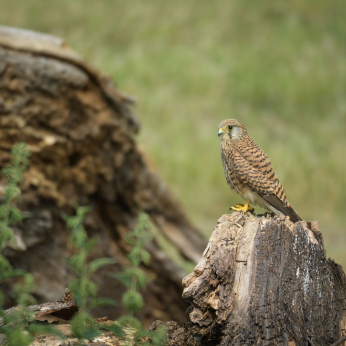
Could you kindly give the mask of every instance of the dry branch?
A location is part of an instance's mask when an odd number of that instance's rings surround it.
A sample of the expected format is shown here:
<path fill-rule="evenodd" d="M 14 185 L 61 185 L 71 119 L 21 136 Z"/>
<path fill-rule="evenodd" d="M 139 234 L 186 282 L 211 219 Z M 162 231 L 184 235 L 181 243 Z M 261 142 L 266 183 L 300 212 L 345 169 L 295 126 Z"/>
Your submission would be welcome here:
<path fill-rule="evenodd" d="M 66 320 L 70 320 L 70 318 L 79 310 L 70 292 L 67 290 L 62 300 L 36 305 L 29 306 L 28 309 L 33 312 L 35 318 L 46 315 L 50 315 L 61 318 Z M 21 309 L 21 306 L 15 306 L 4 311 L 6 315 L 11 315 L 17 311 Z M 3 318 L 0 318 L 0 326 L 4 325 Z"/>

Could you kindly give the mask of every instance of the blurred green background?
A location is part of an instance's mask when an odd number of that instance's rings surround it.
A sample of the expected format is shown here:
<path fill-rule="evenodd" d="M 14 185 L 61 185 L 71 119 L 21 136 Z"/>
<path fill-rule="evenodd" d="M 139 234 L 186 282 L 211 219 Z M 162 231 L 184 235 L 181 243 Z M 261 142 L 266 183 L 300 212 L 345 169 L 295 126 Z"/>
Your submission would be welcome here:
<path fill-rule="evenodd" d="M 319 220 L 328 254 L 346 268 L 346 18 L 346 8 L 344 0 L 251 1 L 247 0 L 177 0 L 173 1 L 155 0 L 1 0 L 0 23 L 44 32 L 61 37 L 84 58 L 115 79 L 120 91 L 138 97 L 136 109 L 142 124 L 142 130 L 138 140 L 145 146 L 161 175 L 173 189 L 184 205 L 195 224 L 208 236 L 215 226 L 218 218 L 241 199 L 226 185 L 219 152 L 218 123 L 227 118 L 234 118 L 244 123 L 250 135 L 268 155 L 292 205 L 305 220 Z"/>

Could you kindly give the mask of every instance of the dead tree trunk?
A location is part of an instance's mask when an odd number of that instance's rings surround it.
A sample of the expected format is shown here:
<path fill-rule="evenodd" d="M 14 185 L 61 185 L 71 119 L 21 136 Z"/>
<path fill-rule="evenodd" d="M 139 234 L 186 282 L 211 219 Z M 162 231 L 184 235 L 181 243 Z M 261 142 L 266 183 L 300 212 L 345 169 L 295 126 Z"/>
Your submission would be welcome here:
<path fill-rule="evenodd" d="M 231 215 L 224 215 L 220 218 L 202 258 L 193 273 L 183 279 L 184 288 L 183 298 L 190 303 L 187 313 L 189 322 L 172 336 L 169 345 L 267 345 L 328 346 L 346 334 L 346 278 L 342 267 L 326 256 L 321 233 L 316 222 L 298 222 L 294 224 L 286 217 L 281 216 L 269 217 L 260 217 L 236 212 Z"/>
<path fill-rule="evenodd" d="M 129 247 L 123 240 L 123 234 L 134 228 L 139 211 L 148 213 L 153 223 L 185 258 L 197 263 L 206 243 L 202 236 L 190 222 L 181 206 L 168 187 L 149 164 L 143 149 L 139 148 L 134 138 L 139 128 L 139 122 L 130 107 L 131 100 L 118 92 L 109 78 L 102 75 L 72 51 L 58 38 L 17 29 L 0 27 L 0 168 L 9 164 L 10 150 L 14 143 L 24 140 L 32 151 L 31 163 L 25 177 L 21 209 L 32 213 L 32 217 L 25 220 L 23 225 L 16 229 L 19 248 L 6 250 L 6 254 L 14 266 L 33 273 L 38 283 L 36 295 L 39 303 L 56 300 L 61 297 L 72 275 L 67 268 L 65 259 L 71 252 L 67 245 L 67 231 L 60 212 L 73 213 L 73 203 L 92 206 L 93 210 L 86 221 L 87 230 L 91 236 L 97 236 L 101 242 L 96 256 L 116 257 L 117 264 L 98 273 L 94 278 L 100 287 L 100 296 L 108 296 L 119 300 L 124 289 L 121 284 L 108 276 L 107 271 L 120 271 L 128 262 L 126 256 Z M 154 240 L 147 247 L 152 256 L 152 263 L 145 269 L 156 275 L 156 279 L 149 283 L 145 295 L 146 307 L 139 317 L 147 324 L 156 318 L 184 320 L 184 312 L 187 305 L 181 301 L 181 279 L 185 275 L 164 253 Z M 119 306 L 96 312 L 98 316 L 107 315 L 114 318 L 123 313 Z M 4 186 L 5 180 L 1 177 L 0 186 Z"/>

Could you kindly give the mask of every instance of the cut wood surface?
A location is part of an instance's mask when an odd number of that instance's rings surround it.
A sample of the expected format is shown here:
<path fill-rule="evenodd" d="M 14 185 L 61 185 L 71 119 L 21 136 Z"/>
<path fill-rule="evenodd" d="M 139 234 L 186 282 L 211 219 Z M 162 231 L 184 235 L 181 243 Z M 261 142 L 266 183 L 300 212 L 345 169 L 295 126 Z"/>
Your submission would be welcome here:
<path fill-rule="evenodd" d="M 32 151 L 31 163 L 24 177 L 22 210 L 31 212 L 31 217 L 15 229 L 18 245 L 17 249 L 7 248 L 5 253 L 15 268 L 23 269 L 34 274 L 38 285 L 35 295 L 39 303 L 54 301 L 61 297 L 72 276 L 66 264 L 66 259 L 72 252 L 67 243 L 68 232 L 61 216 L 62 211 L 72 215 L 74 201 L 81 205 L 91 205 L 92 211 L 85 222 L 89 235 L 99 237 L 100 244 L 94 257 L 115 257 L 118 263 L 102 270 L 93 277 L 100 287 L 100 296 L 108 296 L 120 301 L 124 288 L 120 283 L 108 276 L 108 271 L 119 272 L 129 263 L 126 257 L 129 247 L 122 237 L 135 227 L 138 214 L 143 211 L 149 214 L 152 222 L 184 259 L 197 263 L 207 242 L 188 219 L 181 205 L 169 188 L 150 164 L 144 149 L 138 146 L 135 136 L 139 129 L 139 122 L 130 105 L 131 99 L 121 94 L 115 87 L 111 79 L 103 75 L 76 54 L 60 39 L 50 36 L 13 28 L 0 27 L 0 168 L 9 164 L 11 147 L 17 142 L 24 140 Z M 147 272 L 157 277 L 148 284 L 148 288 L 144 295 L 146 306 L 139 317 L 147 325 L 157 318 L 170 319 L 183 322 L 187 305 L 181 299 L 182 288 L 181 280 L 185 274 L 160 248 L 154 239 L 147 247 L 152 256 L 151 262 L 146 268 Z M 109 307 L 95 311 L 96 316 L 107 316 L 114 318 L 122 314 L 120 303 L 117 308 Z M 0 189 L 6 184 L 5 178 L 0 178 Z M 7 307 L 15 304 L 8 297 L 6 301 Z"/>

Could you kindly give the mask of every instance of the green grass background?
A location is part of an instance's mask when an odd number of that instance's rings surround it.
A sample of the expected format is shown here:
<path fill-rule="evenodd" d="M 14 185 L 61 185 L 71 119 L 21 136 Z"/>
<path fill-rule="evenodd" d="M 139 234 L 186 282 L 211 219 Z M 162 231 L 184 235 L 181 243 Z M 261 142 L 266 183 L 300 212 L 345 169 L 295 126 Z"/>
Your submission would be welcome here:
<path fill-rule="evenodd" d="M 138 98 L 136 109 L 143 126 L 138 139 L 145 146 L 161 175 L 175 191 L 192 219 L 207 236 L 212 232 L 218 218 L 240 199 L 228 187 L 225 180 L 219 151 L 218 124 L 226 118 L 236 118 L 246 125 L 251 136 L 267 153 L 291 203 L 305 220 L 317 219 L 323 234 L 328 255 L 346 267 L 346 21 L 345 0 L 293 0 L 289 1 L 209 0 L 39 0 L 1 0 L 0 23 L 45 32 L 64 38 L 68 44 L 87 60 L 114 78 L 120 90 Z"/>

